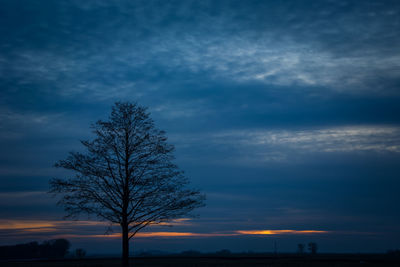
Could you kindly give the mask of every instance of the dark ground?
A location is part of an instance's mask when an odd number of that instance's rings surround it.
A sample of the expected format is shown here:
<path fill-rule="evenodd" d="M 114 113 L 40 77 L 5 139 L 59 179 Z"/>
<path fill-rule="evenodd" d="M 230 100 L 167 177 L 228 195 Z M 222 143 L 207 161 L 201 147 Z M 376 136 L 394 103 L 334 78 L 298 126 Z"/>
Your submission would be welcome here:
<path fill-rule="evenodd" d="M 154 266 L 181 267 L 185 266 L 196 267 L 207 267 L 211 266 L 215 267 L 234 266 L 255 266 L 286 267 L 315 267 L 319 266 L 326 267 L 342 267 L 365 266 L 393 266 L 400 267 L 400 259 L 383 255 L 318 255 L 316 256 L 303 256 L 305 257 L 295 256 L 261 257 L 239 257 L 235 256 L 227 257 L 142 257 L 131 259 L 131 266 L 156 267 Z M 64 260 L 48 260 L 0 262 L 0 266 L 9 267 L 37 267 L 41 266 L 48 267 L 52 266 L 79 267 L 93 267 L 120 266 L 120 260 L 107 258 L 103 259 L 97 258 L 98 259 Z"/>

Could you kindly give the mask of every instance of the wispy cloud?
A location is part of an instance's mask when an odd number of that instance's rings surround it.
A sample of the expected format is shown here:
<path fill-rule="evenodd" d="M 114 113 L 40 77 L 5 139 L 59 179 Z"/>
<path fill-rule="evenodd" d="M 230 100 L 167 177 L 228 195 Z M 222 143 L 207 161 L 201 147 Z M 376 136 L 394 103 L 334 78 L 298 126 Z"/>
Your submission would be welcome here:
<path fill-rule="evenodd" d="M 363 126 L 342 126 L 306 129 L 289 129 L 285 130 L 263 129 L 252 129 L 223 131 L 211 133 L 176 135 L 172 135 L 172 140 L 177 144 L 177 148 L 182 150 L 182 153 L 188 153 L 186 160 L 190 160 L 190 150 L 197 144 L 207 147 L 204 156 L 209 157 L 211 161 L 225 161 L 247 164 L 266 162 L 282 162 L 293 159 L 299 156 L 316 153 L 400 153 L 400 128 L 396 126 L 380 125 L 367 125 Z M 223 159 L 218 159 L 219 152 L 223 154 L 229 150 L 229 156 L 225 155 Z M 208 155 L 206 151 L 214 151 L 214 155 Z"/>
<path fill-rule="evenodd" d="M 156 63 L 162 65 L 168 61 L 168 68 L 190 71 L 196 73 L 206 73 L 213 79 L 221 80 L 222 79 L 244 83 L 257 81 L 268 85 L 291 86 L 310 86 L 323 87 L 350 93 L 381 93 L 389 88 L 377 87 L 376 83 L 371 81 L 371 77 L 376 77 L 377 73 L 391 79 L 399 77 L 400 55 L 385 56 L 378 51 L 367 51 L 362 55 L 349 55 L 340 57 L 328 51 L 315 47 L 313 43 L 299 43 L 290 39 L 284 42 L 277 41 L 275 35 L 264 34 L 260 39 L 256 40 L 246 34 L 238 36 L 210 36 L 206 39 L 195 36 L 184 36 L 178 40 L 175 37 L 176 33 L 171 33 L 161 37 L 152 44 L 152 55 L 160 60 Z M 164 59 L 160 50 L 168 50 Z M 158 45 L 162 41 L 165 45 L 161 49 Z M 166 61 L 171 55 L 174 60 Z"/>
<path fill-rule="evenodd" d="M 373 126 L 351 126 L 327 128 L 322 129 L 300 130 L 255 130 L 235 131 L 216 134 L 214 135 L 217 141 L 222 142 L 232 140 L 242 145 L 257 146 L 285 146 L 298 149 L 305 152 L 315 151 L 320 152 L 334 152 L 341 151 L 348 152 L 355 151 L 400 152 L 400 128 L 395 126 Z"/>
<path fill-rule="evenodd" d="M 65 21 L 58 21 L 62 30 L 81 41 L 64 47 L 61 39 L 53 49 L 35 50 L 16 46 L 10 55 L 1 58 L 0 63 L 8 66 L 2 77 L 14 80 L 18 88 L 35 85 L 40 92 L 51 93 L 55 92 L 63 97 L 84 96 L 89 99 L 103 100 L 129 96 L 141 97 L 150 90 L 159 89 L 161 84 L 180 84 L 188 82 L 201 82 L 254 83 L 292 87 L 312 87 L 350 93 L 377 94 L 398 94 L 395 85 L 400 76 L 400 56 L 397 50 L 387 46 L 386 42 L 397 43 L 395 19 L 398 10 L 382 5 L 376 7 L 376 12 L 366 14 L 362 8 L 351 13 L 343 12 L 335 16 L 341 4 L 317 5 L 312 20 L 306 20 L 309 9 L 286 13 L 291 7 L 290 3 L 277 6 L 273 3 L 257 6 L 245 5 L 237 7 L 226 4 L 223 12 L 217 16 L 211 14 L 215 7 L 212 1 L 199 4 L 194 1 L 183 2 L 178 5 L 169 3 L 161 4 L 155 2 L 135 4 L 102 1 L 94 3 L 60 3 L 60 12 L 66 12 Z M 114 8 L 119 16 L 98 17 L 99 26 L 87 34 L 68 17 L 68 10 L 79 7 L 89 15 L 96 11 Z M 362 34 L 362 41 L 347 39 Z M 276 26 L 275 20 L 279 20 L 284 27 Z M 270 20 L 265 18 L 265 11 L 271 16 Z M 174 21 L 173 16 L 177 16 L 183 20 Z M 169 27 L 159 26 L 170 21 Z M 337 26 L 328 25 L 333 20 Z M 101 38 L 109 36 L 106 42 Z"/>
<path fill-rule="evenodd" d="M 43 130 L 44 129 L 48 129 L 51 124 L 53 128 L 56 123 L 63 115 L 62 113 L 50 113 L 28 112 L 17 112 L 3 107 L 0 111 L 0 137 L 4 140 L 17 139 L 23 137 L 25 132 L 29 131 L 28 129 L 34 128 Z M 25 128 L 25 131 L 21 130 Z"/>
<path fill-rule="evenodd" d="M 89 126 L 82 127 L 81 120 L 72 119 L 70 115 L 65 112 L 28 110 L 20 110 L 8 107 L 4 107 L 0 109 L 0 135 L 1 141 L 5 142 L 5 145 L 9 145 L 13 142 L 20 142 L 25 139 L 34 139 L 39 140 L 45 137 L 54 136 L 54 135 L 64 139 L 79 135 L 81 136 L 87 136 L 89 132 L 87 128 Z M 49 142 L 46 148 L 50 147 Z"/>

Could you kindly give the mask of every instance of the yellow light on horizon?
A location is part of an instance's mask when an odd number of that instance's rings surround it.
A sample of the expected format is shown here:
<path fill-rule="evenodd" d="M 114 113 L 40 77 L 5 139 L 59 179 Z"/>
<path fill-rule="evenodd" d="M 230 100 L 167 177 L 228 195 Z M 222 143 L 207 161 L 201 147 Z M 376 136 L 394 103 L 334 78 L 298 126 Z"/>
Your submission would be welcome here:
<path fill-rule="evenodd" d="M 239 231 L 236 231 L 237 233 L 245 235 L 270 235 L 289 234 L 321 234 L 328 233 L 328 231 L 314 230 L 243 230 Z"/>

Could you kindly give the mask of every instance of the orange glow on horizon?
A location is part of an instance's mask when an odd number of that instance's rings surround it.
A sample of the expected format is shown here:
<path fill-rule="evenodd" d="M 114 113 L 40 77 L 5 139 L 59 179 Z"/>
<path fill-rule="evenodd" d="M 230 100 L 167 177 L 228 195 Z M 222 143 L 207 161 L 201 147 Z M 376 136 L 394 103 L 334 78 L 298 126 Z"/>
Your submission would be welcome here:
<path fill-rule="evenodd" d="M 82 226 L 109 226 L 110 223 L 103 221 L 95 221 L 81 220 L 77 221 L 63 220 L 10 220 L 0 219 L 0 230 L 26 230 L 30 229 L 53 228 L 62 227 L 69 226 L 67 227 Z M 181 225 L 190 225 L 189 221 L 192 219 L 186 218 L 180 218 L 178 219 L 172 220 L 169 222 L 155 223 L 154 225 L 166 226 Z M 111 225 L 119 227 L 116 223 Z"/>
<path fill-rule="evenodd" d="M 202 233 L 182 232 L 143 232 L 137 234 L 136 237 L 217 237 L 232 236 L 236 236 L 240 234 L 236 233 Z"/>
<path fill-rule="evenodd" d="M 244 230 L 240 231 L 237 231 L 237 233 L 245 235 L 270 235 L 289 234 L 320 234 L 329 233 L 328 231 L 312 230 Z"/>
<path fill-rule="evenodd" d="M 169 237 L 173 238 L 176 237 L 226 237 L 230 236 L 251 235 L 270 235 L 293 234 L 324 234 L 329 233 L 329 231 L 311 230 L 244 230 L 242 231 L 236 231 L 228 233 L 204 233 L 182 232 L 142 232 L 135 235 L 135 237 L 143 238 L 154 237 L 159 237 L 161 238 L 165 237 Z M 70 238 L 84 237 L 89 238 L 120 238 L 122 233 L 112 233 L 114 234 L 102 235 L 63 235 L 59 237 Z"/>
<path fill-rule="evenodd" d="M 52 228 L 56 226 L 57 225 L 53 223 L 55 222 L 47 221 L 24 221 L 4 220 L 6 221 L 2 220 L 0 222 L 0 230 L 10 230 L 17 229 L 15 230 L 26 229 L 34 229 L 39 228 L 37 229 L 44 228 Z"/>
<path fill-rule="evenodd" d="M 179 237 L 190 236 L 194 236 L 195 234 L 188 232 L 141 232 L 143 233 L 139 233 L 135 236 L 140 237 Z"/>
<path fill-rule="evenodd" d="M 98 221 L 62 221 L 28 220 L 0 220 L 0 230 L 10 231 L 15 230 L 16 235 L 31 234 L 46 234 L 54 238 L 121 238 L 121 233 L 103 234 L 92 234 L 86 229 L 91 226 L 106 226 L 110 223 Z M 284 230 L 245 230 L 229 231 L 205 233 L 183 232 L 168 232 L 164 231 L 156 232 L 140 232 L 135 235 L 135 237 L 142 238 L 164 238 L 205 237 L 222 237 L 246 235 L 271 235 L 294 234 L 323 234 L 330 233 L 330 231 L 312 230 L 292 230 L 286 229 Z M 185 224 L 191 219 L 181 218 L 171 222 L 172 224 L 181 225 Z M 59 234 L 62 232 L 66 234 Z"/>
<path fill-rule="evenodd" d="M 181 232 L 142 232 L 137 234 L 134 236 L 140 238 L 157 237 L 161 237 L 159 238 L 168 237 L 216 237 L 233 236 L 237 236 L 241 234 L 235 233 L 203 233 Z M 83 238 L 81 237 L 88 238 L 119 238 L 121 237 L 121 233 L 112 233 L 114 234 L 96 235 L 85 235 L 73 234 L 59 235 L 56 237 L 61 238 Z"/>

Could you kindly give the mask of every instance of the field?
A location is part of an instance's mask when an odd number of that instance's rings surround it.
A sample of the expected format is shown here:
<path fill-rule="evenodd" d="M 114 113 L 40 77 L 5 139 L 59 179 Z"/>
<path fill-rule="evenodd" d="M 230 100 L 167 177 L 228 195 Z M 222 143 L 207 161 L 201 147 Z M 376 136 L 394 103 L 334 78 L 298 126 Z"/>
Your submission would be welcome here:
<path fill-rule="evenodd" d="M 163 266 L 170 267 L 220 267 L 231 266 L 236 267 L 253 266 L 262 267 L 260 266 L 279 267 L 315 267 L 319 266 L 326 267 L 342 267 L 365 266 L 384 266 L 382 267 L 391 266 L 396 267 L 400 266 L 400 260 L 382 255 L 320 255 L 313 257 L 301 257 L 291 256 L 269 257 L 177 257 L 140 257 L 131 259 L 130 266 L 149 267 Z M 120 266 L 120 260 L 111 258 L 101 259 L 66 260 L 56 260 L 24 261 L 0 262 L 0 266 L 19 267 L 40 267 L 38 266 L 49 267 L 53 266 L 60 267 L 93 267 Z"/>

